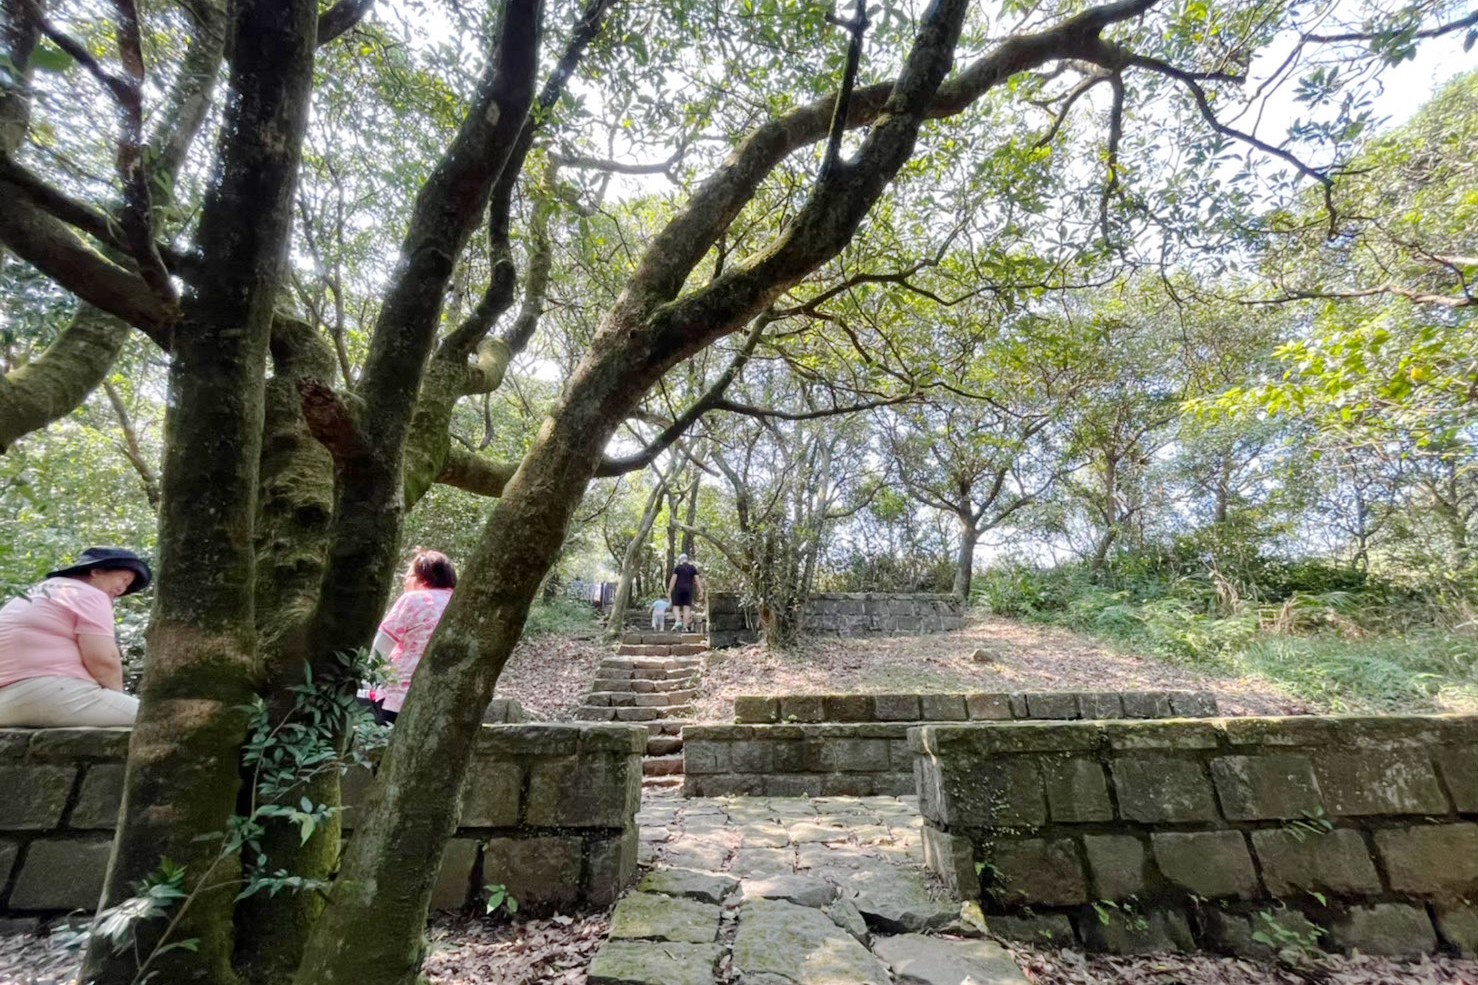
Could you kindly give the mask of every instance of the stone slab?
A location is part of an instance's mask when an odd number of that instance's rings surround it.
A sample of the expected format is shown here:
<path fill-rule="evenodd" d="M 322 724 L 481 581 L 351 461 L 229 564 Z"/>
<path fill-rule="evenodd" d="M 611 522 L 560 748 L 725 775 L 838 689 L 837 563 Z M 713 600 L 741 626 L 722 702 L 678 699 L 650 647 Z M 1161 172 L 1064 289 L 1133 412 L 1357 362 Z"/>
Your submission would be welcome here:
<path fill-rule="evenodd" d="M 1377 903 L 1369 906 L 1353 906 L 1335 920 L 1330 929 L 1330 940 L 1334 946 L 1349 951 L 1357 950 L 1363 954 L 1399 957 L 1430 953 L 1436 948 L 1437 940 L 1432 923 L 1425 909 L 1419 906 L 1391 903 Z"/>
<path fill-rule="evenodd" d="M 723 951 L 721 945 L 711 944 L 613 940 L 602 945 L 589 967 L 589 985 L 713 985 L 715 968 Z"/>
<path fill-rule="evenodd" d="M 1157 866 L 1168 881 L 1189 893 L 1209 899 L 1229 897 L 1250 898 L 1258 894 L 1259 882 L 1247 845 L 1242 834 L 1236 831 L 1215 831 L 1211 832 L 1160 832 L 1152 835 L 1152 845 Z"/>
<path fill-rule="evenodd" d="M 739 886 L 739 880 L 733 876 L 723 873 L 681 868 L 664 868 L 653 871 L 642 880 L 638 887 L 641 892 L 693 899 L 707 903 L 720 903 Z"/>
<path fill-rule="evenodd" d="M 781 901 L 760 899 L 746 902 L 741 906 L 732 955 L 736 985 L 889 985 L 891 979 L 887 967 L 829 917 L 817 910 Z"/>
<path fill-rule="evenodd" d="M 1269 892 L 1276 898 L 1293 898 L 1306 892 L 1362 896 L 1380 893 L 1381 884 L 1363 839 L 1356 830 L 1340 829 L 1321 834 L 1298 834 L 1289 830 L 1277 829 L 1252 832 L 1252 843 L 1261 865 L 1264 881 Z"/>
<path fill-rule="evenodd" d="M 630 940 L 643 939 L 695 943 L 713 943 L 718 937 L 720 906 L 694 900 L 637 892 L 622 899 L 613 911 L 609 935 L 612 940 Z"/>
<path fill-rule="evenodd" d="M 742 890 L 745 899 L 778 899 L 800 906 L 819 908 L 829 904 L 837 897 L 837 887 L 817 877 L 801 875 L 778 875 L 744 880 Z"/>
<path fill-rule="evenodd" d="M 0 789 L 7 792 L 0 799 L 0 830 L 46 830 L 57 826 L 67 802 L 76 773 L 75 768 L 50 765 L 25 764 L 0 766 Z"/>
<path fill-rule="evenodd" d="M 1455 899 L 1469 899 L 1478 896 L 1478 824 L 1462 823 L 1412 826 L 1407 828 L 1379 830 L 1375 834 L 1375 842 L 1386 869 L 1391 889 L 1399 893 Z"/>
<path fill-rule="evenodd" d="M 873 952 L 889 964 L 894 973 L 897 985 L 1026 985 L 1029 981 L 1007 951 L 998 944 L 987 940 L 955 941 L 910 934 L 881 939 L 874 943 Z"/>

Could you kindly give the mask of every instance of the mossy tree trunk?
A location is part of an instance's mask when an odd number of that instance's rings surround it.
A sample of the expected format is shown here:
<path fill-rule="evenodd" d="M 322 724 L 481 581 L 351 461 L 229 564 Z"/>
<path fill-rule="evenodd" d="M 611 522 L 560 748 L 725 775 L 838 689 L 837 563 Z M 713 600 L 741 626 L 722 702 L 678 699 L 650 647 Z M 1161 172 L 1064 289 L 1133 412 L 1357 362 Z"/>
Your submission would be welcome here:
<path fill-rule="evenodd" d="M 104 895 L 106 904 L 117 904 L 167 858 L 186 868 L 185 888 L 192 894 L 172 938 L 196 940 L 196 951 L 173 950 L 149 964 L 162 981 L 226 983 L 232 981 L 232 901 L 240 888 L 229 865 L 214 865 L 221 844 L 198 836 L 226 830 L 238 789 L 238 758 L 246 720 L 241 708 L 257 693 L 254 528 L 263 415 L 264 364 L 291 221 L 291 205 L 311 86 L 316 5 L 308 0 L 242 0 L 236 5 L 227 108 L 214 178 L 203 207 L 195 246 L 203 264 L 187 295 L 172 343 L 156 599 L 138 721 L 131 738 L 122 810 Z M 83 977 L 103 985 L 130 983 L 140 969 L 133 953 L 114 954 L 106 942 L 95 940 L 87 956 Z M 140 953 L 148 957 L 158 940 L 159 920 L 140 925 Z"/>
<path fill-rule="evenodd" d="M 856 162 L 834 168 L 771 249 L 683 299 L 673 300 L 692 270 L 763 178 L 788 151 L 787 140 L 805 139 L 805 132 L 771 134 L 769 140 L 740 148 L 655 240 L 568 384 L 566 399 L 544 426 L 505 490 L 420 666 L 372 792 L 370 814 L 351 841 L 327 910 L 315 927 L 296 980 L 301 985 L 412 985 L 423 957 L 423 926 L 442 850 L 455 825 L 461 784 L 483 708 L 514 645 L 539 584 L 561 548 L 569 520 L 598 466 L 613 428 L 667 369 L 756 316 L 789 286 L 841 251 L 861 220 L 911 154 L 919 125 L 950 65 L 965 7 L 964 0 L 942 0 L 932 6 L 909 58 Z"/>

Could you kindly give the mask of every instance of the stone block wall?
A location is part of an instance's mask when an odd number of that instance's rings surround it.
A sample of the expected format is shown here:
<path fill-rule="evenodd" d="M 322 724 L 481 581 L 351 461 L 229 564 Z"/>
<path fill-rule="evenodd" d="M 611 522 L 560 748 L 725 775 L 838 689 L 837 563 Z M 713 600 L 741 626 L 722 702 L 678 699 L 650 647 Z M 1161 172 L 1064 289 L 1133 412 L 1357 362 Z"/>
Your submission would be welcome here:
<path fill-rule="evenodd" d="M 433 896 L 433 908 L 456 909 L 477 901 L 486 884 L 501 883 L 530 912 L 609 905 L 634 877 L 638 853 L 637 812 L 647 732 L 644 727 L 614 724 L 486 725 L 478 737 L 463 791 L 458 827 L 443 857 Z M 0 868 L 0 917 L 51 916 L 74 910 L 92 911 L 100 897 L 122 790 L 129 729 L 0 729 Z M 356 769 L 345 777 L 343 823 L 350 835 L 370 792 L 370 772 Z"/>
<path fill-rule="evenodd" d="M 802 609 L 801 620 L 804 633 L 848 637 L 913 635 L 953 630 L 963 627 L 964 607 L 960 600 L 949 594 L 921 593 L 821 593 L 812 596 Z M 753 642 L 758 639 L 758 613 L 740 605 L 740 596 L 730 593 L 710 593 L 708 597 L 709 634 L 711 645 L 717 647 Z"/>
<path fill-rule="evenodd" d="M 1478 945 L 1478 716 L 1322 717 L 917 726 L 909 732 L 925 824 L 925 862 L 958 892 L 981 899 L 994 932 L 1113 952 L 1204 949 L 1254 956 L 1284 946 L 1397 955 L 1442 951 L 1473 956 Z"/>
<path fill-rule="evenodd" d="M 1131 718 L 1212 717 L 1219 712 L 1214 694 L 1196 691 L 1071 692 L 1031 692 L 789 695 L 769 696 L 739 696 L 734 699 L 735 723 L 746 724 L 805 723 L 912 722 L 1107 719 Z"/>
<path fill-rule="evenodd" d="M 780 796 L 901 795 L 914 793 L 913 756 L 906 742 L 910 723 L 925 721 L 1108 718 L 1156 718 L 1209 716 L 1217 714 L 1215 697 L 1202 691 L 1150 692 L 1032 692 L 1026 693 L 739 696 L 735 701 L 736 726 L 684 726 L 684 792 L 686 796 L 765 795 Z"/>

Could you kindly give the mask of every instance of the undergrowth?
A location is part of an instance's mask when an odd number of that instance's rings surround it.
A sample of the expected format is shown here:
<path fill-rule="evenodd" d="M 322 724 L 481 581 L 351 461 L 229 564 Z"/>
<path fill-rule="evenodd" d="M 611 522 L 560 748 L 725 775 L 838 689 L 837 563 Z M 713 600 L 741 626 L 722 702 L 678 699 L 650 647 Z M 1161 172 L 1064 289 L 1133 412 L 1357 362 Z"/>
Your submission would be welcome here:
<path fill-rule="evenodd" d="M 1478 709 L 1478 626 L 1469 605 L 1432 599 L 1384 585 L 1334 576 L 1326 569 L 1306 565 L 1308 578 L 1269 587 L 1235 583 L 1219 575 L 1156 578 L 1140 572 L 1098 584 L 1079 566 L 1039 569 L 1021 566 L 997 568 L 978 579 L 975 601 L 995 613 L 1061 626 L 1171 662 L 1227 676 L 1262 678 L 1313 706 L 1330 711 L 1400 711 Z"/>
<path fill-rule="evenodd" d="M 524 637 L 555 635 L 578 637 L 596 632 L 598 628 L 591 605 L 586 602 L 560 599 L 552 602 L 535 601 L 530 607 L 523 633 Z"/>

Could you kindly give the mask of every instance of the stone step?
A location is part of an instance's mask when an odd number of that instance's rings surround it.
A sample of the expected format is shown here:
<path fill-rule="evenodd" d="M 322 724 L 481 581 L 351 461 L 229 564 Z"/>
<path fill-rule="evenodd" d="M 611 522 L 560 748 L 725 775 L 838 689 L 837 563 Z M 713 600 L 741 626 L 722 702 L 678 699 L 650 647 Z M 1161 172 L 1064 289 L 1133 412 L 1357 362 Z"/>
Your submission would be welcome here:
<path fill-rule="evenodd" d="M 703 658 L 698 656 L 686 657 L 633 657 L 611 656 L 602 660 L 601 667 L 617 671 L 624 670 L 633 672 L 639 670 L 670 670 L 687 668 L 696 669 L 703 667 Z"/>
<path fill-rule="evenodd" d="M 690 707 L 696 693 L 694 689 L 688 689 L 679 691 L 646 693 L 634 695 L 636 706 L 655 707 Z"/>
<path fill-rule="evenodd" d="M 692 677 L 697 672 L 697 668 L 673 668 L 669 669 L 653 668 L 637 668 L 629 671 L 629 680 L 647 680 L 668 681 Z M 620 679 L 619 671 L 613 674 L 611 669 L 603 668 L 597 672 L 598 676 Z"/>
<path fill-rule="evenodd" d="M 665 756 L 675 754 L 680 754 L 684 743 L 681 735 L 649 735 L 646 747 L 646 756 Z"/>
<path fill-rule="evenodd" d="M 667 692 L 685 690 L 696 687 L 700 679 L 695 673 L 685 676 L 662 680 L 642 679 L 624 679 L 599 676 L 592 683 L 591 688 L 592 692 L 604 691 L 609 692 L 644 693 Z"/>
<path fill-rule="evenodd" d="M 650 736 L 666 735 L 671 736 L 680 736 L 683 726 L 695 724 L 689 719 L 656 719 L 645 722 Z"/>
<path fill-rule="evenodd" d="M 697 633 L 676 634 L 672 632 L 627 632 L 621 637 L 620 644 L 638 645 L 706 644 L 707 640 L 705 635 Z"/>
<path fill-rule="evenodd" d="M 616 652 L 617 656 L 649 657 L 685 656 L 705 653 L 709 647 L 702 643 L 687 644 L 683 643 L 665 644 L 623 644 L 618 645 Z"/>
<path fill-rule="evenodd" d="M 602 706 L 580 705 L 574 711 L 574 719 L 582 721 L 650 722 L 654 721 L 690 718 L 695 711 L 691 704 L 656 706 Z M 690 720 L 684 724 L 693 724 Z"/>
<path fill-rule="evenodd" d="M 681 753 L 661 756 L 648 756 L 643 759 L 642 766 L 644 775 L 651 776 L 669 776 L 678 775 L 683 772 L 683 758 Z"/>
<path fill-rule="evenodd" d="M 644 776 L 642 783 L 644 789 L 680 789 L 683 784 L 683 774 L 678 774 L 662 776 Z"/>

